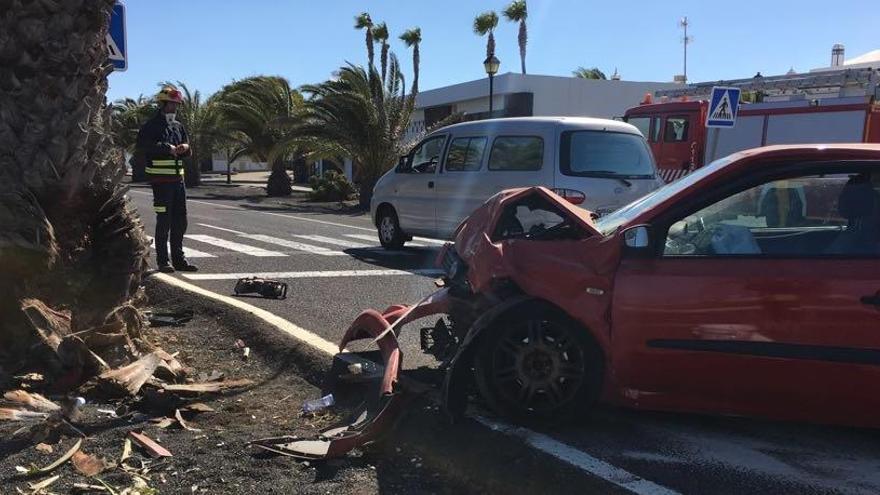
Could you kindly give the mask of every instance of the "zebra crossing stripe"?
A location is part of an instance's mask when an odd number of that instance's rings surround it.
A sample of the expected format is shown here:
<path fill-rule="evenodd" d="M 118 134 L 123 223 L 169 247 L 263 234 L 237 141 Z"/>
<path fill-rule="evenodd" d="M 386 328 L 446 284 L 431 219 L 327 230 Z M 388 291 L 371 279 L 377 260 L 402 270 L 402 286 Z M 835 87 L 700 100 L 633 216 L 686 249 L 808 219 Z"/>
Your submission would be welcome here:
<path fill-rule="evenodd" d="M 184 246 L 183 248 L 184 252 L 184 256 L 188 258 L 211 258 L 216 257 L 215 255 L 194 249 Z M 150 242 L 151 249 L 155 249 L 155 239 L 151 236 L 147 236 Z"/>
<path fill-rule="evenodd" d="M 371 245 L 366 245 L 366 244 L 327 237 L 320 235 L 297 235 L 294 237 L 339 246 L 346 248 L 361 249 L 375 247 L 375 244 Z"/>
<path fill-rule="evenodd" d="M 277 245 L 313 254 L 328 256 L 346 256 L 346 253 L 336 250 L 332 250 L 324 247 L 307 244 L 289 240 L 267 235 L 257 234 L 241 234 L 240 237 Z"/>
<path fill-rule="evenodd" d="M 443 241 L 439 241 L 417 237 L 412 241 L 407 243 L 407 245 L 417 247 L 429 247 L 432 245 L 442 245 L 446 243 Z M 375 242 L 379 242 L 376 236 L 373 236 L 361 234 L 346 234 L 346 237 Z"/>
<path fill-rule="evenodd" d="M 217 238 L 210 235 L 188 234 L 184 237 L 197 241 L 253 256 L 260 257 L 286 257 L 286 254 L 279 252 L 267 250 L 257 247 Z"/>

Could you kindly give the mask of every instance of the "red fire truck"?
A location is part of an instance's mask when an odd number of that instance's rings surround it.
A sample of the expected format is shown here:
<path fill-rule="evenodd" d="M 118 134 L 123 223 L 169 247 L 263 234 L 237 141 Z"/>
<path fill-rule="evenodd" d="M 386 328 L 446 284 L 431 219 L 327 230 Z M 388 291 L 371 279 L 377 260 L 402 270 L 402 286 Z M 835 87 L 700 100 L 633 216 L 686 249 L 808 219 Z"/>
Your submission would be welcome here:
<path fill-rule="evenodd" d="M 744 149 L 776 144 L 839 143 L 863 142 L 880 143 L 880 71 L 872 69 L 847 69 L 834 71 L 769 77 L 758 76 L 744 80 L 701 83 L 677 89 L 657 91 L 653 96 L 647 95 L 641 104 L 626 111 L 624 119 L 639 128 L 647 139 L 655 156 L 661 177 L 669 183 L 716 159 Z M 713 86 L 732 86 L 741 88 L 742 100 L 734 128 L 709 128 L 705 126 L 709 95 Z"/>

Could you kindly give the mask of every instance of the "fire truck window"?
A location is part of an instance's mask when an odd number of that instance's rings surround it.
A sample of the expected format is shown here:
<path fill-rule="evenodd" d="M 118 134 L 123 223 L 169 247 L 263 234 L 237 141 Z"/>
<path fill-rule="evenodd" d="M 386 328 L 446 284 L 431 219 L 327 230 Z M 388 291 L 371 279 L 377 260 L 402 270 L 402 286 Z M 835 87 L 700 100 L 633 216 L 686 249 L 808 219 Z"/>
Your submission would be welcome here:
<path fill-rule="evenodd" d="M 661 117 L 653 117 L 653 123 L 652 134 L 650 138 L 650 142 L 659 142 L 660 138 L 661 126 Z"/>
<path fill-rule="evenodd" d="M 651 119 L 648 117 L 631 117 L 627 119 L 627 122 L 634 126 L 647 138 L 650 136 L 650 127 Z"/>
<path fill-rule="evenodd" d="M 664 140 L 667 142 L 680 142 L 688 140 L 689 121 L 688 117 L 667 117 L 666 122 Z"/>

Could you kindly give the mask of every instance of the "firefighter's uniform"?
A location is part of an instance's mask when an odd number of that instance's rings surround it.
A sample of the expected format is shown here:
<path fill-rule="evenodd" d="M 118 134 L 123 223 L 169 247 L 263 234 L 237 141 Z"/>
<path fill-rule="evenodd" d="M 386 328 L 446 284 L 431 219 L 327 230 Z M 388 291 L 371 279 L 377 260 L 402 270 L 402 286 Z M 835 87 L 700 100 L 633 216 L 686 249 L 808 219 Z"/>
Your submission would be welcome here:
<path fill-rule="evenodd" d="M 188 136 L 183 126 L 175 120 L 167 118 L 161 109 L 141 127 L 137 140 L 138 151 L 142 152 L 146 162 L 145 173 L 153 189 L 154 207 L 157 217 L 155 237 L 155 247 L 159 269 L 169 267 L 168 241 L 170 232 L 171 256 L 171 264 L 176 270 L 196 269 L 185 260 L 183 249 L 183 238 L 187 227 L 186 194 L 184 180 L 185 169 L 183 159 L 190 151 L 177 155 L 173 154 L 174 146 L 188 143 Z M 167 101 L 180 103 L 182 99 L 179 92 L 174 87 L 164 87 L 157 97 L 160 105 Z"/>

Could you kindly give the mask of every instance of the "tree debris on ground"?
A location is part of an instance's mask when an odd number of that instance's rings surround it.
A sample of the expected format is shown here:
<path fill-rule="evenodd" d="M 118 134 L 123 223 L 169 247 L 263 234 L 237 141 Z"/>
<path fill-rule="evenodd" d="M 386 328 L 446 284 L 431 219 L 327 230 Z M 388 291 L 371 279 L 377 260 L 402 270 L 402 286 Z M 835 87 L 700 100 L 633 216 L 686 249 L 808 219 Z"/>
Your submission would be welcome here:
<path fill-rule="evenodd" d="M 129 435 L 133 442 L 141 447 L 153 458 L 168 457 L 173 457 L 172 453 L 144 434 L 132 431 Z"/>

